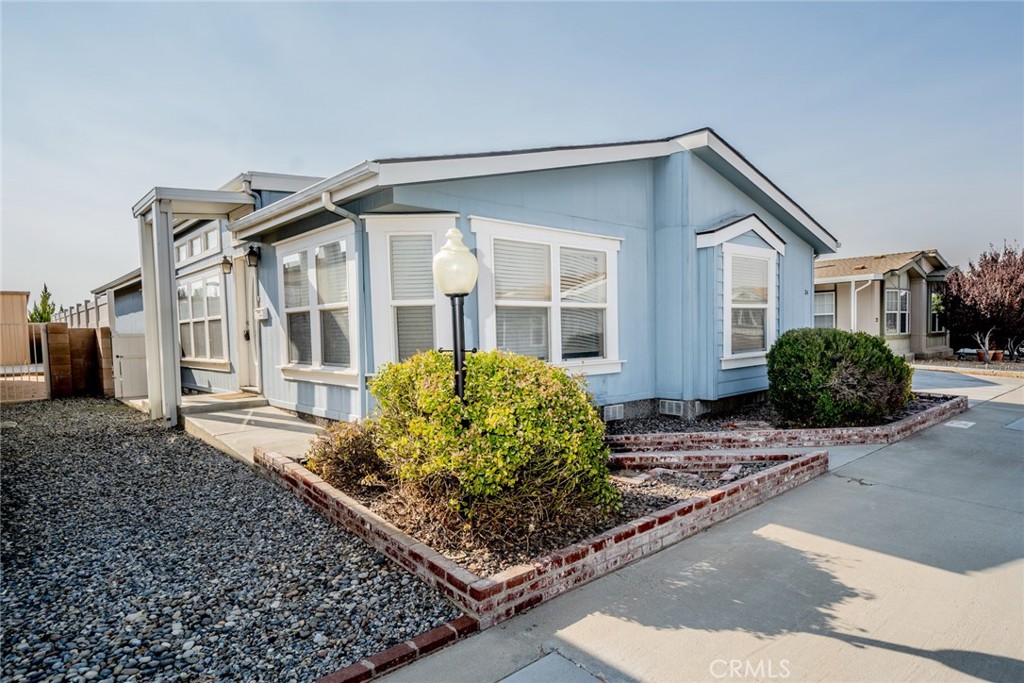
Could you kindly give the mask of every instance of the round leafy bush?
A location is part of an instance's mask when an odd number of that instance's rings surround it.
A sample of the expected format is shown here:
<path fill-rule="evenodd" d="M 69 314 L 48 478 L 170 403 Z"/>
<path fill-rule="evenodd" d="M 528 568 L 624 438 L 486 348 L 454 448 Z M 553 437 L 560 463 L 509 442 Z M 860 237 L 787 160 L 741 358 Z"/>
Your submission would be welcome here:
<path fill-rule="evenodd" d="M 771 403 L 787 426 L 822 427 L 855 426 L 876 424 L 904 408 L 911 396 L 912 368 L 902 359 L 894 355 L 881 338 L 861 332 L 853 333 L 836 329 L 803 328 L 788 331 L 777 340 L 767 355 L 769 387 L 768 396 Z"/>
<path fill-rule="evenodd" d="M 372 423 L 335 422 L 325 429 L 311 445 L 307 455 L 306 467 L 329 483 L 344 488 L 364 484 L 368 480 L 377 481 L 386 476 L 386 466 L 376 452 Z"/>
<path fill-rule="evenodd" d="M 426 498 L 441 503 L 471 522 L 484 514 L 494 520 L 508 514 L 509 525 L 526 519 L 547 520 L 568 506 L 591 505 L 607 510 L 617 508 L 619 497 L 608 476 L 604 426 L 582 381 L 537 359 L 496 351 L 468 354 L 464 403 L 454 394 L 452 356 L 435 351 L 428 351 L 382 369 L 370 386 L 380 409 L 375 421 L 379 454 L 403 484 L 413 486 Z"/>

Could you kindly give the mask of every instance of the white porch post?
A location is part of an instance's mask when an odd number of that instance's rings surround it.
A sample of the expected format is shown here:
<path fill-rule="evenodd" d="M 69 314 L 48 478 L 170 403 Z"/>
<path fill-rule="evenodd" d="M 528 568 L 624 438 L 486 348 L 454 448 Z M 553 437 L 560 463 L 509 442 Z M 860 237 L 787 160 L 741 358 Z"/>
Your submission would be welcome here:
<path fill-rule="evenodd" d="M 180 400 L 180 358 L 176 317 L 176 299 L 173 268 L 174 260 L 172 231 L 173 219 L 170 201 L 158 200 L 154 205 L 154 219 L 153 223 L 157 312 L 162 404 L 164 426 L 171 427 L 177 425 Z"/>
<path fill-rule="evenodd" d="M 155 206 L 148 215 L 153 217 L 152 221 L 147 221 L 147 213 L 139 216 L 139 234 L 141 274 L 145 328 L 146 365 L 147 371 L 147 388 L 150 417 L 155 420 L 163 418 L 163 402 L 159 332 L 158 303 L 156 281 L 154 228 L 156 212 Z"/>
<path fill-rule="evenodd" d="M 857 332 L 857 295 L 856 284 L 853 280 L 849 282 L 850 296 L 850 318 L 851 332 Z"/>

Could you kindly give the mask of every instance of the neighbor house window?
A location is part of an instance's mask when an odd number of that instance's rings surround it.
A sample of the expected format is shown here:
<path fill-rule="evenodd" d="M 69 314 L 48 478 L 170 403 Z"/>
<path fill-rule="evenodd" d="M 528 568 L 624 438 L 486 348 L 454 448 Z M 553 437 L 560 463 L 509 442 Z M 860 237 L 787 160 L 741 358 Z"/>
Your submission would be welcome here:
<path fill-rule="evenodd" d="M 909 310 L 910 306 L 910 291 L 903 289 L 885 289 L 885 331 L 887 335 L 909 334 L 910 328 Z"/>
<path fill-rule="evenodd" d="M 814 292 L 814 327 L 819 328 L 835 328 L 835 292 Z"/>
<path fill-rule="evenodd" d="M 724 336 L 723 341 L 724 359 L 737 358 L 762 358 L 774 340 L 776 315 L 776 294 L 775 290 L 776 250 L 726 243 L 723 246 L 724 270 Z"/>
<path fill-rule="evenodd" d="M 185 359 L 208 360 L 225 360 L 225 334 L 223 313 L 222 276 L 220 272 L 205 271 L 205 273 L 177 280 L 177 302 L 181 356 Z"/>
<path fill-rule="evenodd" d="M 202 229 L 191 233 L 175 243 L 175 258 L 176 264 L 194 261 L 220 251 L 220 226 L 219 221 L 215 221 Z"/>
<path fill-rule="evenodd" d="M 617 270 L 618 240 L 603 237 L 483 219 L 472 219 L 472 230 L 478 234 L 478 256 L 481 262 L 480 298 L 481 334 L 483 348 L 497 348 L 596 373 L 619 372 L 617 317 Z"/>
<path fill-rule="evenodd" d="M 941 307 L 943 294 L 945 290 L 945 283 L 939 282 L 928 282 L 929 324 L 929 332 L 935 334 L 944 333 L 946 330 L 941 320 Z"/>

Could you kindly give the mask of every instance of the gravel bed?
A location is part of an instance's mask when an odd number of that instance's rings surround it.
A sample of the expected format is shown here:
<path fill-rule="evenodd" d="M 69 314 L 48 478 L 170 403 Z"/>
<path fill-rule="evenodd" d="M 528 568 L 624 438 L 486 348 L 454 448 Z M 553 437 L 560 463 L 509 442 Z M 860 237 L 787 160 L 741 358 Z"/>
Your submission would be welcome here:
<path fill-rule="evenodd" d="M 2 465 L 2 520 L 0 606 L 2 617 L 2 677 L 4 681 L 310 681 L 455 618 L 460 613 L 437 593 L 385 559 L 366 544 L 327 523 L 291 495 L 216 450 L 178 430 L 164 431 L 136 411 L 108 399 L 74 399 L 21 404 L 3 408 Z"/>
<path fill-rule="evenodd" d="M 613 421 L 606 424 L 607 435 L 670 433 L 686 433 L 770 429 L 781 429 L 779 416 L 769 402 L 760 402 L 731 411 L 707 414 L 691 419 L 662 415 Z M 914 394 L 904 410 L 883 420 L 880 424 L 886 424 L 903 419 L 934 406 L 954 399 L 954 396 Z"/>

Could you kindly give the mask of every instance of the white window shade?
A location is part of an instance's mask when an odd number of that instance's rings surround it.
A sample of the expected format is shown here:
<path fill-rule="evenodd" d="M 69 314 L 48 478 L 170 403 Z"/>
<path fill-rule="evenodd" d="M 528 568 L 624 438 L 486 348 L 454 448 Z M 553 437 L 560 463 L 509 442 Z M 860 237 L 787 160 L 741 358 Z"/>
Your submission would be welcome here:
<path fill-rule="evenodd" d="M 398 361 L 402 361 L 419 352 L 431 349 L 434 345 L 434 306 L 400 306 L 395 308 L 395 322 L 398 351 Z"/>
<path fill-rule="evenodd" d="M 432 270 L 433 242 L 430 234 L 422 235 L 392 235 L 390 242 L 391 278 L 392 298 L 395 300 L 430 300 L 434 298 L 434 286 Z"/>
<path fill-rule="evenodd" d="M 346 265 L 347 260 L 343 242 L 338 241 L 317 247 L 315 251 L 316 288 L 318 304 L 333 304 L 348 303 L 348 278 Z"/>
<path fill-rule="evenodd" d="M 283 277 L 286 308 L 309 306 L 309 286 L 307 264 L 307 255 L 304 251 L 285 256 L 283 260 Z"/>
<path fill-rule="evenodd" d="M 551 301 L 551 280 L 550 247 L 545 245 L 498 239 L 494 239 L 494 296 L 498 300 L 537 301 Z"/>
<path fill-rule="evenodd" d="M 498 306 L 496 312 L 497 348 L 519 354 L 537 357 L 543 360 L 549 360 L 549 333 L 548 326 L 549 312 L 547 308 L 516 307 Z"/>
<path fill-rule="evenodd" d="M 602 304 L 607 302 L 607 258 L 604 252 L 562 247 L 560 251 L 560 283 L 562 300 L 568 302 Z"/>
<path fill-rule="evenodd" d="M 764 259 L 734 256 L 732 266 L 732 279 L 731 296 L 734 304 L 766 304 L 768 300 L 768 262 Z"/>

